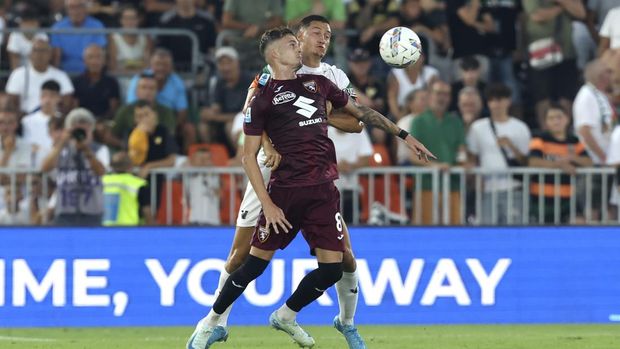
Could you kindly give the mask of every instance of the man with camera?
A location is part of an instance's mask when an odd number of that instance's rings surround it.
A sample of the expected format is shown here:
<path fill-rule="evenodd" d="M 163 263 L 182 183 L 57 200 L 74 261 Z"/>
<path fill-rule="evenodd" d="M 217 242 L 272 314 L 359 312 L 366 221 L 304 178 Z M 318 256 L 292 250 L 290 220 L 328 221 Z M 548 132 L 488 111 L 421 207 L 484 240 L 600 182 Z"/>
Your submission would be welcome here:
<path fill-rule="evenodd" d="M 56 169 L 56 199 L 54 224 L 66 226 L 95 226 L 101 224 L 103 211 L 103 194 L 101 177 L 105 174 L 109 161 L 109 151 L 107 147 L 92 141 L 95 124 L 95 118 L 91 112 L 83 108 L 78 108 L 71 111 L 67 116 L 63 135 L 43 162 L 41 170 L 46 173 Z"/>

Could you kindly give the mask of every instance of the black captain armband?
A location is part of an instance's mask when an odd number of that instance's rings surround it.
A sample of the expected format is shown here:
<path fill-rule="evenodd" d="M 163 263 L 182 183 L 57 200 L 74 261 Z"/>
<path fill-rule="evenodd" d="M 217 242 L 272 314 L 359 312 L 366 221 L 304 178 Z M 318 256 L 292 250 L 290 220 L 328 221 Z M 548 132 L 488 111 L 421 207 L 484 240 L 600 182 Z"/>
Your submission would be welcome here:
<path fill-rule="evenodd" d="M 404 140 L 406 139 L 406 138 L 409 134 L 408 132 L 402 129 L 400 129 L 400 133 L 399 131 L 398 137 Z"/>

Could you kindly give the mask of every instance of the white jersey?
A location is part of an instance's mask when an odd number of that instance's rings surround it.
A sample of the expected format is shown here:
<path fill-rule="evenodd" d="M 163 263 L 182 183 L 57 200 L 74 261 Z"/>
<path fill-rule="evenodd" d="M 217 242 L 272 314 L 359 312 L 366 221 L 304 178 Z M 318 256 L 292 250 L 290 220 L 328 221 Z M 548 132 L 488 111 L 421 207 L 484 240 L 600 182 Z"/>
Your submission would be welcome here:
<path fill-rule="evenodd" d="M 327 78 L 335 84 L 341 89 L 346 91 L 350 96 L 355 97 L 354 90 L 346 74 L 340 69 L 333 65 L 322 62 L 318 67 L 309 67 L 304 65 L 296 72 L 299 74 L 308 74 L 321 75 Z M 237 226 L 244 227 L 250 227 L 255 226 L 261 209 L 261 205 L 255 192 L 248 182 L 237 220 Z M 265 184 L 269 181 L 270 175 L 270 168 L 263 166 L 266 156 L 261 146 L 257 159 Z M 273 72 L 270 66 L 266 66 L 261 73 L 258 82 L 260 87 L 264 86 L 272 76 Z"/>

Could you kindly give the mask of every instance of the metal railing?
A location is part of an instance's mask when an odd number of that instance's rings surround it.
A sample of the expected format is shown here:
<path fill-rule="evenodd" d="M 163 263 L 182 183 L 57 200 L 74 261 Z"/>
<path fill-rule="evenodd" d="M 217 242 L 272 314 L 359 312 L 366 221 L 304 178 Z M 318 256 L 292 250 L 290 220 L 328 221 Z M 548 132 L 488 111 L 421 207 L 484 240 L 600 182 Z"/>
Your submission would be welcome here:
<path fill-rule="evenodd" d="M 353 210 L 350 217 L 345 217 L 353 224 L 447 225 L 451 224 L 470 225 L 589 224 L 617 224 L 620 220 L 613 207 L 609 203 L 609 197 L 612 189 L 617 190 L 611 177 L 614 173 L 614 168 L 581 168 L 569 177 L 569 184 L 565 184 L 562 191 L 562 174 L 561 170 L 523 167 L 500 170 L 454 168 L 444 172 L 436 168 L 414 167 L 381 167 L 377 168 L 363 168 L 349 175 L 358 186 L 351 197 Z M 234 225 L 238 208 L 233 197 L 242 198 L 247 178 L 240 167 L 212 167 L 208 168 L 174 169 L 159 169 L 151 171 L 152 181 L 157 174 L 165 177 L 166 183 L 175 180 L 185 184 L 189 175 L 212 174 L 228 179 L 227 191 L 229 207 L 222 209 L 227 210 L 229 219 L 221 223 Z M 532 186 L 535 182 L 544 183 L 546 178 L 552 180 L 546 185 L 553 188 L 555 195 L 545 200 L 545 185 L 539 185 L 538 192 L 532 193 Z M 509 183 L 504 189 L 489 190 L 493 180 Z M 161 194 L 167 202 L 172 202 L 172 185 L 165 185 L 166 191 Z M 164 224 L 172 224 L 172 205 L 168 205 Z M 561 192 L 569 186 L 569 196 L 560 197 Z M 156 189 L 152 188 L 153 202 L 157 202 Z M 518 183 L 513 179 L 515 175 L 522 177 Z M 188 208 L 182 208 L 185 215 Z M 184 192 L 188 186 L 182 185 Z"/>

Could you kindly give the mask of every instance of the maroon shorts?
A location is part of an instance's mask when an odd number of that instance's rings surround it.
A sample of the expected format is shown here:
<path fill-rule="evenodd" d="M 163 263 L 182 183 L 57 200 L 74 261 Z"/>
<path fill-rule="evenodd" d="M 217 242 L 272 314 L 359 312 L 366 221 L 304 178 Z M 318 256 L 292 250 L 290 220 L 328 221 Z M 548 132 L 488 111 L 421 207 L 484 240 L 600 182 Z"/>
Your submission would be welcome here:
<path fill-rule="evenodd" d="M 340 212 L 340 198 L 339 191 L 332 182 L 312 186 L 295 188 L 269 187 L 269 193 L 271 198 L 275 205 L 282 209 L 286 218 L 293 227 L 286 233 L 279 227 L 279 235 L 272 228 L 267 231 L 265 218 L 262 211 L 252 238 L 252 246 L 265 250 L 284 249 L 295 237 L 300 229 L 312 252 L 316 248 L 334 251 L 344 251 L 343 230 L 343 222 Z"/>

